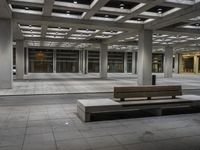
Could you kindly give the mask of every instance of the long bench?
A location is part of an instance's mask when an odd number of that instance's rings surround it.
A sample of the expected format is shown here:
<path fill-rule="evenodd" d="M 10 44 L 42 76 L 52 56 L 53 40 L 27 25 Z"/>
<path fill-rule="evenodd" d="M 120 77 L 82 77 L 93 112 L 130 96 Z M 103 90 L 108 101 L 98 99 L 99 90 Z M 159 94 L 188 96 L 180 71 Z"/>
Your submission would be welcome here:
<path fill-rule="evenodd" d="M 174 90 L 168 90 L 168 94 L 162 90 L 165 89 L 169 89 L 170 86 L 147 86 L 143 87 L 138 87 L 141 91 L 141 88 L 143 92 L 137 91 L 137 87 L 126 87 L 121 91 L 126 91 L 124 92 L 117 92 L 117 94 L 114 92 L 114 98 L 132 98 L 138 97 L 138 99 L 123 101 L 116 101 L 112 99 L 82 99 L 77 101 L 77 111 L 78 115 L 81 119 L 82 120 L 86 122 L 91 121 L 91 115 L 93 114 L 107 112 L 133 111 L 136 110 L 149 110 L 154 113 L 158 115 L 162 115 L 162 110 L 167 108 L 188 107 L 199 107 L 200 105 L 200 96 L 192 95 L 182 95 L 182 93 L 181 86 L 171 86 Z M 116 87 L 115 86 L 114 91 L 119 91 L 120 90 Z M 133 88 L 136 93 L 133 94 L 129 91 L 133 91 Z M 152 99 L 147 100 L 146 97 L 151 97 Z M 145 89 L 147 89 L 152 92 L 147 92 L 147 90 Z M 128 92 L 128 96 L 124 94 Z M 158 93 L 159 97 L 158 99 L 157 95 Z M 157 97 L 154 100 L 153 97 Z M 141 98 L 145 98 L 146 99 L 141 99 Z M 118 87 L 121 88 L 123 87 Z"/>
<path fill-rule="evenodd" d="M 113 97 L 122 100 L 120 101 L 124 101 L 127 98 L 136 98 L 145 97 L 149 100 L 153 97 L 158 97 L 171 96 L 173 100 L 174 98 L 175 100 L 176 96 L 181 96 L 182 94 L 182 90 L 181 86 L 177 85 L 173 86 L 169 85 L 171 86 L 147 86 L 123 87 L 114 87 L 114 93 Z"/>

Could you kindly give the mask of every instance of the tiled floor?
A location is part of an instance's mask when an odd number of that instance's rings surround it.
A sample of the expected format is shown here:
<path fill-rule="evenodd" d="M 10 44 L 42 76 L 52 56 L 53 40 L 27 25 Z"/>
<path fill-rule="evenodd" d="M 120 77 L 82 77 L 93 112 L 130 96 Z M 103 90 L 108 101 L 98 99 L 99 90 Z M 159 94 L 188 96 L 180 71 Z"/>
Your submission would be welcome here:
<path fill-rule="evenodd" d="M 126 86 L 137 85 L 137 77 L 136 75 L 128 74 L 120 73 L 122 74 L 115 73 L 117 74 L 109 74 L 109 76 L 107 80 L 99 79 L 99 74 L 89 74 L 85 75 L 79 74 L 72 74 L 68 73 L 70 74 L 29 74 L 26 78 L 27 80 L 18 81 L 14 81 L 13 88 L 14 89 L 8 89 L 0 90 L 0 95 L 21 95 L 44 94 L 50 94 L 73 93 L 85 93 L 108 92 L 112 92 L 114 86 Z M 169 79 L 167 79 L 163 78 L 163 74 L 157 74 L 157 84 L 160 85 L 164 84 L 165 85 L 169 85 L 178 84 L 183 86 L 183 89 L 200 89 L 200 75 L 177 75 L 175 74 L 173 78 Z"/>
<path fill-rule="evenodd" d="M 0 97 L 0 150 L 162 150 L 200 150 L 200 113 L 192 114 L 177 115 L 143 118 L 137 118 L 118 120 L 93 122 L 87 123 L 81 122 L 76 115 L 76 98 L 93 97 L 95 95 L 76 95 L 72 94 L 71 95 L 24 96 Z M 48 101 L 54 101 L 55 103 L 49 104 Z M 95 96 L 101 98 L 101 94 Z M 40 103 L 36 101 L 40 99 Z M 62 100 L 63 104 L 59 104 Z"/>

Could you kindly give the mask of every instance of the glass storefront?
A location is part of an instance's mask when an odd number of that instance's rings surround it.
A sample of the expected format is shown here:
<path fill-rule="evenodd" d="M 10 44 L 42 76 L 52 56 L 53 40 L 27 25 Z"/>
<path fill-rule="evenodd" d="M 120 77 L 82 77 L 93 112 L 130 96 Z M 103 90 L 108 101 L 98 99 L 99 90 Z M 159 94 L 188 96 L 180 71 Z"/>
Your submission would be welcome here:
<path fill-rule="evenodd" d="M 132 72 L 132 52 L 128 52 L 127 55 L 127 72 L 130 73 Z"/>
<path fill-rule="evenodd" d="M 113 73 L 120 73 L 124 72 L 124 53 L 122 52 L 108 52 L 108 72 Z"/>
<path fill-rule="evenodd" d="M 182 55 L 182 65 L 181 63 L 182 67 L 182 72 L 185 73 L 194 73 L 194 56 L 190 55 Z"/>
<path fill-rule="evenodd" d="M 88 72 L 91 73 L 98 73 L 99 72 L 100 54 L 98 51 L 88 51 Z"/>
<path fill-rule="evenodd" d="M 78 73 L 79 69 L 79 51 L 65 50 L 57 50 L 56 53 L 56 72 L 59 73 L 69 73 L 67 72 L 74 73 Z"/>
<path fill-rule="evenodd" d="M 52 73 L 53 71 L 53 50 L 49 50 L 33 49 L 29 49 L 29 55 L 28 53 L 29 59 L 29 72 L 32 73 Z"/>
<path fill-rule="evenodd" d="M 162 54 L 154 54 L 156 53 L 152 54 L 152 72 L 155 73 L 159 73 L 163 72 L 163 65 L 164 55 Z"/>

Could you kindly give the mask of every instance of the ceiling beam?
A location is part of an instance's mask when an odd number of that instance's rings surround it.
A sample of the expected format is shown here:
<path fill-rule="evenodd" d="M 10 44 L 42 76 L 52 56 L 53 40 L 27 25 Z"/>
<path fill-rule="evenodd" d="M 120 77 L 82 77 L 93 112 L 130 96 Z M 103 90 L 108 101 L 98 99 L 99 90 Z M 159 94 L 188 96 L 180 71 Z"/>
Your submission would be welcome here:
<path fill-rule="evenodd" d="M 57 42 L 62 42 L 77 43 L 92 43 L 96 44 L 101 43 L 101 40 L 80 40 L 66 39 L 51 38 L 45 38 L 39 37 L 41 38 L 35 37 L 26 37 L 24 38 L 27 42 L 28 40 L 31 41 L 42 41 Z"/>
<path fill-rule="evenodd" d="M 44 0 L 43 12 L 43 16 L 51 16 L 52 10 L 53 10 L 54 0 Z M 44 38 L 46 35 L 48 29 L 48 25 L 44 24 L 40 27 L 42 27 L 41 34 L 42 37 Z M 42 46 L 44 44 L 42 41 Z"/>
<path fill-rule="evenodd" d="M 131 14 L 127 15 L 121 19 L 117 21 L 119 22 L 123 22 L 130 19 L 134 17 L 136 17 L 142 13 L 143 12 L 155 6 L 160 4 L 161 3 L 165 1 L 166 0 L 154 0 L 156 1 L 151 1 L 140 8 L 133 11 Z"/>
<path fill-rule="evenodd" d="M 13 13 L 13 19 L 21 23 L 28 24 L 34 24 L 39 25 L 44 24 L 57 26 L 61 26 L 66 27 L 66 26 L 71 27 L 91 29 L 110 30 L 135 31 L 141 30 L 141 29 L 143 26 L 144 25 L 136 24 L 120 23 L 108 21 L 92 20 L 83 20 L 79 19 L 65 18 L 52 16 L 48 16 L 32 15 L 28 14 L 18 13 L 14 12 L 16 13 Z"/>
<path fill-rule="evenodd" d="M 132 32 L 134 31 L 130 32 L 124 32 L 118 35 L 114 36 L 113 37 L 108 39 L 103 42 L 106 44 L 111 43 L 115 43 L 120 41 L 118 40 L 124 40 L 126 38 L 134 36 L 139 33 L 137 32 Z"/>
<path fill-rule="evenodd" d="M 14 41 L 19 40 L 23 40 L 24 38 L 20 29 L 17 22 L 13 22 L 13 39 Z"/>
<path fill-rule="evenodd" d="M 170 15 L 160 18 L 159 18 L 156 20 L 149 23 L 145 24 L 145 28 L 148 29 L 152 29 L 154 30 L 163 28 L 168 26 L 173 25 L 180 22 L 184 21 L 197 16 L 200 14 L 200 2 L 197 3 L 184 9 L 178 11 L 178 12 L 170 14 Z"/>
<path fill-rule="evenodd" d="M 169 27 L 171 28 L 163 28 L 155 31 L 156 33 L 165 34 L 181 35 L 196 36 L 200 36 L 200 30 L 196 29 L 192 29 L 182 28 L 173 28 Z"/>
<path fill-rule="evenodd" d="M 85 19 L 90 19 L 90 17 L 91 17 L 96 13 L 98 12 L 100 8 L 101 8 L 108 2 L 110 1 L 108 0 L 94 0 L 90 6 L 90 10 L 84 14 L 82 18 Z"/>

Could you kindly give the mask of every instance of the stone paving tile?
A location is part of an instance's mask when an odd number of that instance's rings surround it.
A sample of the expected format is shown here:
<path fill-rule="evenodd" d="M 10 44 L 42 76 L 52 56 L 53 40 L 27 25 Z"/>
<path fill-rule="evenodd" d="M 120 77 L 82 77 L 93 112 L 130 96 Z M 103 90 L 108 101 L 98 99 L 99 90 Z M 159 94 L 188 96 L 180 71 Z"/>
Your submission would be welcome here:
<path fill-rule="evenodd" d="M 101 137 L 87 138 L 86 139 L 89 144 L 93 149 L 102 148 L 106 148 L 114 146 L 117 146 L 121 144 L 115 140 L 112 136 L 103 136 Z"/>
<path fill-rule="evenodd" d="M 33 97 L 24 97 L 26 106 L 0 106 L 0 115 L 2 119 L 0 122 L 0 150 L 76 150 L 138 150 L 182 150 L 200 150 L 200 113 L 188 114 L 165 116 L 127 119 L 104 121 L 91 122 L 87 123 L 82 122 L 74 113 L 76 112 L 76 106 L 75 101 L 72 101 L 68 104 L 54 104 L 32 105 Z M 36 96 L 38 100 L 42 100 L 45 96 Z M 61 96 L 59 97 L 64 99 L 68 96 Z M 48 98 L 56 98 L 51 96 Z M 62 118 L 65 113 L 65 118 Z M 50 114 L 54 117 L 49 117 Z M 45 103 L 49 101 L 45 101 Z"/>
<path fill-rule="evenodd" d="M 31 94 L 29 95 L 36 94 L 50 94 L 73 93 L 85 93 L 90 92 L 88 93 L 105 92 L 112 92 L 114 86 L 130 86 L 137 85 L 137 76 L 130 73 L 108 73 L 108 79 L 104 80 L 99 78 L 99 74 L 89 74 L 85 75 L 73 73 L 71 74 L 30 74 L 24 77 L 28 80 L 21 80 L 19 81 L 15 80 L 13 84 L 13 89 L 6 89 L 0 90 L 0 95 L 18 95 Z M 182 85 L 184 89 L 200 89 L 200 79 L 199 75 L 190 75 L 174 74 L 172 78 L 163 78 L 163 74 L 157 74 L 157 85 Z"/>
<path fill-rule="evenodd" d="M 87 141 L 83 138 L 79 139 L 66 140 L 62 141 L 57 141 L 58 149 L 61 150 L 92 150 L 91 146 L 89 145 Z"/>

